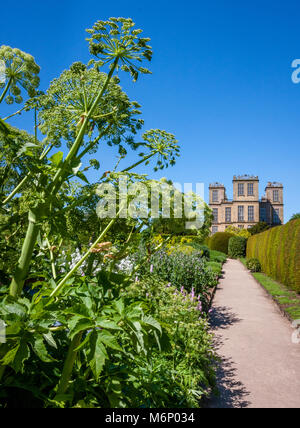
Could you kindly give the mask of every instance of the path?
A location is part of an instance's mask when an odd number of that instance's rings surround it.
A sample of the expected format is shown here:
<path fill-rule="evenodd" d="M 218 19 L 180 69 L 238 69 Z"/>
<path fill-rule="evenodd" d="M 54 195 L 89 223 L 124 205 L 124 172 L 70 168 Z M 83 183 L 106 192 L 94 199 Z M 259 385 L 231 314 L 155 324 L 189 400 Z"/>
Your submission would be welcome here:
<path fill-rule="evenodd" d="M 248 272 L 241 262 L 234 260 L 229 260 L 224 266 L 224 276 L 219 285 L 214 299 L 211 320 L 212 328 L 214 332 L 217 351 L 222 360 L 218 372 L 218 384 L 220 391 L 220 396 L 212 399 L 208 407 L 213 408 L 290 408 L 295 407 L 300 408 L 300 344 L 293 344 L 291 336 L 294 331 L 289 321 L 280 313 L 279 309 L 262 288 Z"/>

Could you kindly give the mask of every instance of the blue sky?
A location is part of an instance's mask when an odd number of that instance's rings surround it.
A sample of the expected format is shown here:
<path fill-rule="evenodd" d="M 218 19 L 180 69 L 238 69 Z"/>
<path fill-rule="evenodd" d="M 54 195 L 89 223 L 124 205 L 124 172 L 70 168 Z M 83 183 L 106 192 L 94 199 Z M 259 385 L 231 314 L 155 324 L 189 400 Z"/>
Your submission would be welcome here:
<path fill-rule="evenodd" d="M 293 213 L 300 212 L 299 194 L 300 174 L 299 160 L 300 156 L 300 84 L 294 84 L 291 79 L 293 59 L 300 58 L 300 1 L 254 0 L 250 2 L 224 0 L 212 1 L 156 1 L 146 2 L 126 1 L 102 2 L 94 0 L 76 1 L 46 1 L 13 1 L 13 10 L 7 2 L 1 9 L 0 43 L 19 48 L 33 55 L 41 68 L 41 89 L 46 90 L 51 80 L 77 60 L 85 61 L 89 59 L 85 30 L 91 27 L 96 20 L 117 16 L 131 17 L 151 40 L 154 54 L 150 68 L 154 74 L 144 76 L 134 85 L 127 74 L 120 75 L 122 86 L 131 98 L 141 103 L 145 125 L 144 129 L 161 128 L 175 134 L 182 148 L 182 153 L 175 167 L 157 174 L 145 169 L 153 177 L 165 176 L 177 182 L 204 182 L 207 190 L 210 182 L 219 181 L 225 183 L 230 198 L 232 189 L 232 176 L 238 174 L 254 174 L 259 176 L 261 196 L 268 181 L 281 181 L 285 188 L 285 219 L 288 220 Z M 103 171 L 110 168 L 116 154 L 104 147 L 98 154 Z M 11 123 L 28 130 L 32 130 L 32 117 L 18 117 Z M 91 180 L 97 180 L 97 174 L 93 173 Z M 13 109 L 5 107 L 5 113 Z"/>

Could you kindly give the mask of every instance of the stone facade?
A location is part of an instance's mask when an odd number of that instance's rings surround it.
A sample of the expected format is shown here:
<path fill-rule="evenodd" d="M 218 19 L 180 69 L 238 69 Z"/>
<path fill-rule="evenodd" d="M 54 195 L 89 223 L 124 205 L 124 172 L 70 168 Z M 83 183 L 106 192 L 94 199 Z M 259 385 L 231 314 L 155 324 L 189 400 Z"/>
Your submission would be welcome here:
<path fill-rule="evenodd" d="M 264 221 L 271 225 L 276 225 L 283 224 L 284 220 L 283 187 L 282 183 L 269 182 L 265 189 L 265 196 L 259 199 L 259 180 L 257 176 L 250 176 L 246 175 L 242 176 L 233 176 L 233 200 L 227 199 L 226 190 L 223 184 L 217 183 L 210 184 L 209 189 L 209 207 L 213 210 L 214 218 L 211 232 L 214 233 L 221 231 L 225 231 L 229 225 L 240 228 L 248 228 L 256 224 L 260 221 Z"/>

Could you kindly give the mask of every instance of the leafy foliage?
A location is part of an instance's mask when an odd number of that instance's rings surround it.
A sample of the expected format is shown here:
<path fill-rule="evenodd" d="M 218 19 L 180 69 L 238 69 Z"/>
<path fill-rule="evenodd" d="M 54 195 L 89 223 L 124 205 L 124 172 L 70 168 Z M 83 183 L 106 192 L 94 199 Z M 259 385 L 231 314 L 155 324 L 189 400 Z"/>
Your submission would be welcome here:
<path fill-rule="evenodd" d="M 228 253 L 229 257 L 234 258 L 245 257 L 246 253 L 247 239 L 243 237 L 239 236 L 234 236 L 229 239 L 228 249 Z"/>
<path fill-rule="evenodd" d="M 226 232 L 232 233 L 233 234 L 237 236 L 240 236 L 247 239 L 251 236 L 251 232 L 249 230 L 251 229 L 239 228 L 235 227 L 230 225 L 231 226 L 226 227 Z"/>
<path fill-rule="evenodd" d="M 262 233 L 256 235 L 249 238 L 247 246 L 247 258 L 256 258 L 260 261 L 263 272 L 282 283 L 296 292 L 300 292 L 300 275 L 299 273 L 300 259 L 299 245 L 300 241 L 300 220 L 297 219 L 282 226 L 275 227 Z"/>
<path fill-rule="evenodd" d="M 144 299 L 150 305 L 152 316 L 159 320 L 163 329 L 163 339 L 168 338 L 167 347 L 153 356 L 151 382 L 148 373 L 144 371 L 144 382 L 153 394 L 153 390 L 159 388 L 159 400 L 154 402 L 155 407 L 198 407 L 200 399 L 204 397 L 215 385 L 215 376 L 214 369 L 216 356 L 212 350 L 212 339 L 206 317 L 200 316 L 203 310 L 200 297 L 196 294 L 194 288 L 189 292 L 183 288 L 178 292 L 177 288 L 162 281 L 160 277 L 154 273 L 147 273 L 129 288 L 129 293 Z M 145 386 L 141 385 L 141 395 Z"/>
<path fill-rule="evenodd" d="M 201 295 L 201 300 L 206 309 L 208 306 L 208 294 L 211 288 L 217 284 L 217 277 L 211 270 L 207 269 L 206 261 L 203 258 L 203 252 L 195 252 L 187 254 L 180 251 L 168 253 L 164 250 L 160 250 L 152 255 L 147 263 L 142 266 L 138 274 L 142 275 L 150 271 L 154 273 L 166 282 L 170 283 L 179 290 L 183 287 L 183 288 L 190 292 L 193 288 L 197 294 Z"/>
<path fill-rule="evenodd" d="M 261 265 L 258 259 L 254 258 L 251 258 L 253 259 L 246 260 L 246 265 L 248 269 L 252 272 L 261 272 Z"/>
<path fill-rule="evenodd" d="M 197 406 L 199 400 L 213 384 L 214 374 L 211 338 L 203 309 L 207 310 L 207 290 L 216 283 L 217 277 L 206 264 L 204 249 L 188 258 L 178 254 L 166 255 L 166 269 L 161 271 L 158 277 L 144 275 L 145 286 L 152 290 L 158 281 L 157 291 L 165 305 L 160 308 L 143 296 L 133 279 L 137 273 L 149 271 L 149 263 L 160 263 L 156 253 L 165 243 L 164 239 L 158 246 L 152 238 L 152 223 L 146 219 L 98 219 L 95 208 L 99 199 L 96 189 L 99 182 L 115 185 L 120 175 L 125 173 L 130 183 L 154 184 L 147 177 L 130 171 L 156 158 L 156 170 L 172 166 L 179 154 L 179 145 L 173 134 L 156 129 L 145 132 L 141 143 L 134 140 L 143 123 L 138 102 L 130 101 L 119 85 L 119 77 L 114 76 L 115 70 L 129 72 L 135 81 L 139 75 L 150 72 L 140 65 L 143 60 L 151 60 L 152 52 L 148 39 L 140 36 L 142 30 L 136 30 L 131 19 L 111 18 L 107 21 L 98 21 L 89 32 L 89 48 L 94 57 L 87 65 L 77 62 L 53 81 L 45 94 L 37 92 L 39 68 L 31 56 L 7 47 L 0 48 L 0 58 L 5 60 L 8 82 L 1 95 L 0 103 L 8 91 L 8 101 L 21 102 L 20 85 L 27 91 L 29 98 L 23 108 L 10 117 L 31 109 L 35 111 L 34 137 L 7 124 L 8 118 L 0 121 L 1 226 L 0 233 L 0 317 L 6 324 L 7 342 L 0 345 L 0 407 L 15 407 L 20 403 L 26 407 L 126 407 Z M 113 171 L 106 171 L 98 158 L 98 146 L 101 141 L 118 150 L 118 161 Z M 119 172 L 119 163 L 126 157 L 128 148 L 138 150 L 139 160 Z M 162 284 L 169 275 L 176 286 L 186 285 L 175 299 L 170 299 L 171 289 L 166 291 Z M 90 184 L 84 173 L 90 168 L 104 170 L 97 183 Z M 124 264 L 142 246 L 144 250 L 136 264 L 124 269 Z M 97 157 L 84 167 L 82 159 L 92 153 Z M 180 323 L 176 327 L 173 316 L 181 311 Z M 56 149 L 66 142 L 67 154 Z M 38 138 L 37 126 L 45 137 L 41 143 Z M 201 295 L 195 299 L 195 290 Z M 106 73 L 102 67 L 109 65 Z"/>
<path fill-rule="evenodd" d="M 289 221 L 291 221 L 295 220 L 300 219 L 300 213 L 297 213 L 293 215 L 292 216 Z"/>
<path fill-rule="evenodd" d="M 254 235 L 260 233 L 269 229 L 270 227 L 271 226 L 267 224 L 269 223 L 263 222 L 259 222 L 247 230 L 249 231 L 251 235 Z"/>
<path fill-rule="evenodd" d="M 209 242 L 208 244 L 211 250 L 215 250 L 223 253 L 228 254 L 228 246 L 230 238 L 234 236 L 232 233 L 226 232 L 218 232 L 216 233 L 210 237 Z"/>

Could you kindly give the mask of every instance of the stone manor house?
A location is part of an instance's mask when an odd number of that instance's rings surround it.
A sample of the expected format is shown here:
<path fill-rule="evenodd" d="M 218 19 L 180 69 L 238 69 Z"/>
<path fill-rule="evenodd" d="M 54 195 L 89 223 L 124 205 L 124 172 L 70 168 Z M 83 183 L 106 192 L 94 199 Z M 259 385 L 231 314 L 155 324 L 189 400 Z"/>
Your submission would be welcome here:
<path fill-rule="evenodd" d="M 275 182 L 269 182 L 265 189 L 265 194 L 260 200 L 259 195 L 259 178 L 256 176 L 243 175 L 233 177 L 233 199 L 227 199 L 226 190 L 223 184 L 217 183 L 210 184 L 209 189 L 209 205 L 213 212 L 214 218 L 211 230 L 212 234 L 225 230 L 230 225 L 240 228 L 248 228 L 254 225 L 260 221 L 264 221 L 271 225 L 279 225 L 284 223 L 283 184 Z"/>

